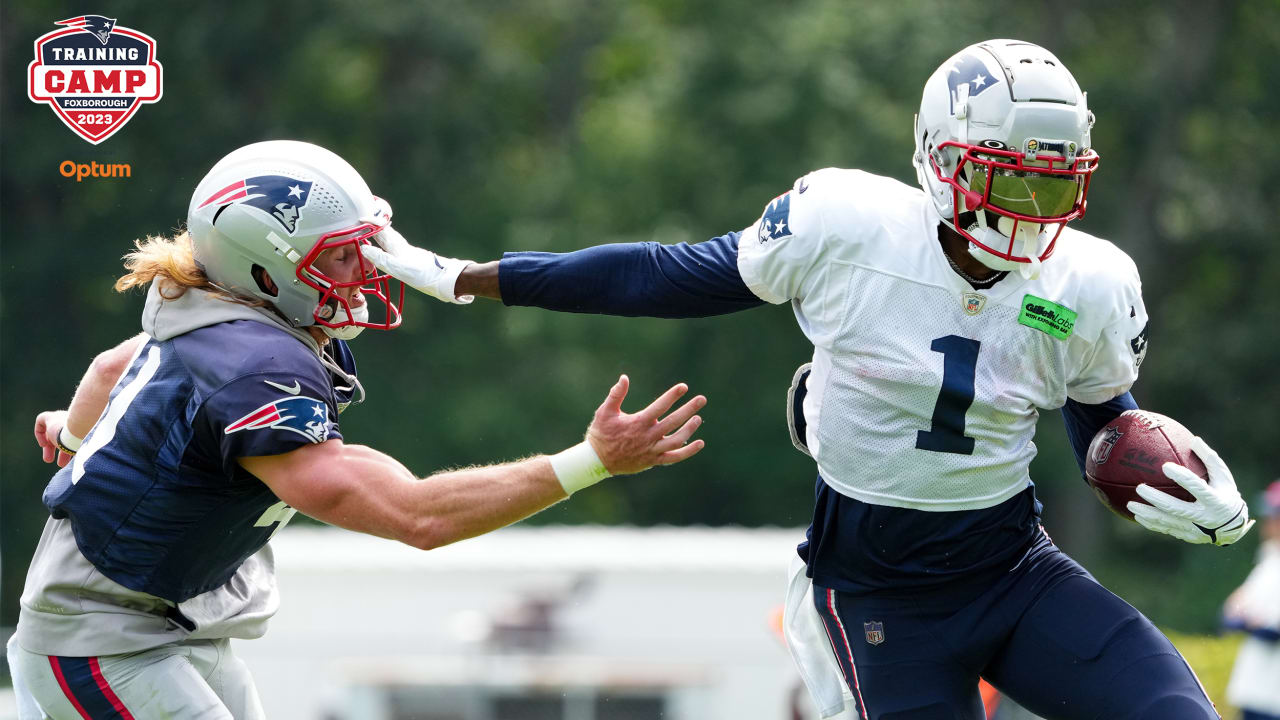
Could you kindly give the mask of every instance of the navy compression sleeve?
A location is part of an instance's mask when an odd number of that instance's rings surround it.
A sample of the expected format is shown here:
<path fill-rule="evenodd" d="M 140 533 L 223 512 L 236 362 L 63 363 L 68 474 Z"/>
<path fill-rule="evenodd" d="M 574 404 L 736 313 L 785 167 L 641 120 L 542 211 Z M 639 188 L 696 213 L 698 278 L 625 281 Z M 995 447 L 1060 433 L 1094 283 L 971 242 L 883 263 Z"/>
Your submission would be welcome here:
<path fill-rule="evenodd" d="M 1138 407 L 1130 393 L 1126 392 L 1104 403 L 1094 405 L 1084 404 L 1068 399 L 1062 409 L 1068 437 L 1080 469 L 1083 475 L 1088 447 L 1093 438 L 1105 425 L 1125 411 Z"/>
<path fill-rule="evenodd" d="M 540 307 L 557 311 L 669 318 L 688 318 L 725 314 L 758 306 L 764 302 L 747 288 L 737 268 L 738 232 L 695 244 L 664 245 L 653 242 L 602 245 L 570 253 L 521 252 L 505 253 L 499 265 L 499 286 L 505 305 Z"/>

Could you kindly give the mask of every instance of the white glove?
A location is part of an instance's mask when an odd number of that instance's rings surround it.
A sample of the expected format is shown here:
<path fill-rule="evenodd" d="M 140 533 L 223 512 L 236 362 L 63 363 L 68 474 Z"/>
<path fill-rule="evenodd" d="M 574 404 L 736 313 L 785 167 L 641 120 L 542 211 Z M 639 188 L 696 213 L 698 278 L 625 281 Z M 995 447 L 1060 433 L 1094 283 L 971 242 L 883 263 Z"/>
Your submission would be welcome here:
<path fill-rule="evenodd" d="M 1248 517 L 1248 506 L 1238 491 L 1232 474 L 1219 455 L 1198 436 L 1191 443 L 1191 449 L 1203 462 L 1208 472 L 1208 483 L 1184 466 L 1169 461 L 1161 467 L 1165 475 L 1184 488 L 1195 498 L 1194 502 L 1184 501 L 1142 483 L 1136 489 L 1138 495 L 1149 504 L 1131 501 L 1126 506 L 1134 515 L 1136 521 L 1147 529 L 1169 535 L 1193 544 L 1211 543 L 1222 546 L 1232 544 L 1244 536 L 1255 522 Z"/>
<path fill-rule="evenodd" d="M 454 291 L 457 279 L 465 267 L 475 261 L 449 258 L 412 245 L 395 229 L 388 227 L 373 238 L 380 247 L 370 244 L 361 244 L 361 251 L 364 257 L 379 268 L 417 290 L 444 302 L 459 304 L 470 304 L 474 299 L 473 295 L 455 296 Z"/>

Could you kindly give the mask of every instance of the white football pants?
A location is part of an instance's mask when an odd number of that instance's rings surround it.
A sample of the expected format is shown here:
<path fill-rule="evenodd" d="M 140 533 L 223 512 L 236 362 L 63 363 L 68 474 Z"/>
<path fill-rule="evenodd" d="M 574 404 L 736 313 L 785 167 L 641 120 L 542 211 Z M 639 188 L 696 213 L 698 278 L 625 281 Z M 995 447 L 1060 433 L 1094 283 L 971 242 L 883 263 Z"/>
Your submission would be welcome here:
<path fill-rule="evenodd" d="M 170 644 L 135 653 L 87 658 L 53 657 L 27 652 L 11 640 L 8 645 L 8 659 L 19 707 L 19 720 L 73 720 L 117 718 L 156 719 L 261 720 L 265 717 L 249 669 L 232 651 L 229 640 L 207 640 Z"/>

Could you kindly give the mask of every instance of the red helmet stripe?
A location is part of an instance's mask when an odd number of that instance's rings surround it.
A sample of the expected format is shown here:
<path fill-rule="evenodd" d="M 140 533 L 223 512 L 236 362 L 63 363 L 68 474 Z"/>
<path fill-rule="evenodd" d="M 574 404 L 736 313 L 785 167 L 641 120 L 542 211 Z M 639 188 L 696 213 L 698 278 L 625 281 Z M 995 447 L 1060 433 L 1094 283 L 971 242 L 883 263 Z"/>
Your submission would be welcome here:
<path fill-rule="evenodd" d="M 229 202 L 233 200 L 239 199 L 247 196 L 246 185 L 246 181 L 242 180 L 226 187 L 211 196 L 196 209 L 200 209 L 216 202 Z"/>

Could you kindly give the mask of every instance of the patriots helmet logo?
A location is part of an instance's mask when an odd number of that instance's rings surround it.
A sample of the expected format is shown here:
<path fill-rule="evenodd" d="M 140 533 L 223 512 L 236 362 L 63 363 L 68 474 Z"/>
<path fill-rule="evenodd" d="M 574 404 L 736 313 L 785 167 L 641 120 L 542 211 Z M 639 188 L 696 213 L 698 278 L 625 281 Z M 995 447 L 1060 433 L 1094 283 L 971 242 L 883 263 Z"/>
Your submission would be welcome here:
<path fill-rule="evenodd" d="M 305 396 L 292 396 L 279 399 L 250 412 L 227 426 L 223 433 L 227 435 L 241 431 L 260 430 L 273 428 L 297 433 L 304 436 L 312 443 L 322 443 L 327 439 L 329 431 L 328 407 L 324 402 Z"/>
<path fill-rule="evenodd" d="M 86 15 L 55 22 L 58 25 L 79 28 L 94 35 L 103 45 L 107 45 L 112 31 L 116 24 L 116 19 L 93 15 Z"/>
<path fill-rule="evenodd" d="M 247 178 L 227 186 L 208 197 L 197 209 L 216 204 L 224 207 L 229 204 L 240 203 L 260 209 L 275 218 L 286 231 L 292 235 L 301 216 L 301 208 L 307 204 L 313 183 L 279 175 L 267 175 Z"/>
<path fill-rule="evenodd" d="M 951 113 L 955 114 L 955 106 L 958 98 L 957 87 L 967 84 L 969 97 L 978 95 L 1001 82 L 1000 78 L 991 73 L 987 65 L 977 55 L 965 54 L 954 61 L 947 76 Z"/>
<path fill-rule="evenodd" d="M 792 234 L 792 229 L 789 220 L 791 194 L 789 191 L 773 199 L 767 206 L 758 226 L 758 239 L 762 244 L 770 240 L 781 238 Z"/>

